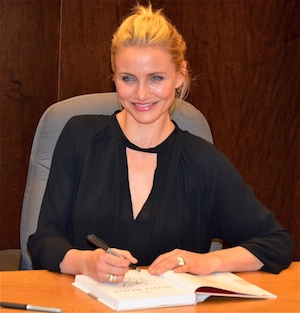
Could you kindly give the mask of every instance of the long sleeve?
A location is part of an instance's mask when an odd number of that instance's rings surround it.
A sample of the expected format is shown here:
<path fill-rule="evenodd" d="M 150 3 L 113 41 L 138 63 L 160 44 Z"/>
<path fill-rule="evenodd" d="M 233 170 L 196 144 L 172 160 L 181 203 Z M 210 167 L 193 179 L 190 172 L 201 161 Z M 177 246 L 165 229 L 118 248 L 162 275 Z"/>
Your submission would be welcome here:
<path fill-rule="evenodd" d="M 34 268 L 47 268 L 54 271 L 59 271 L 59 264 L 67 251 L 73 247 L 72 243 L 67 239 L 72 237 L 71 210 L 75 195 L 77 180 L 76 175 L 78 167 L 79 161 L 76 157 L 77 153 L 73 144 L 69 137 L 69 125 L 67 125 L 63 131 L 59 139 L 55 149 L 52 163 L 48 181 L 42 204 L 37 230 L 35 234 L 29 237 L 28 247 L 32 255 Z"/>
<path fill-rule="evenodd" d="M 283 228 L 275 217 L 274 213 L 267 209 L 254 195 L 251 187 L 244 183 L 243 179 L 236 169 L 226 158 L 221 156 L 218 161 L 214 161 L 218 168 L 216 180 L 214 202 L 214 214 L 213 218 L 216 222 L 218 233 L 222 239 L 234 246 L 239 245 L 246 248 L 264 263 L 262 270 L 277 273 L 290 265 L 294 255 L 295 243 L 291 237 L 289 231 Z"/>

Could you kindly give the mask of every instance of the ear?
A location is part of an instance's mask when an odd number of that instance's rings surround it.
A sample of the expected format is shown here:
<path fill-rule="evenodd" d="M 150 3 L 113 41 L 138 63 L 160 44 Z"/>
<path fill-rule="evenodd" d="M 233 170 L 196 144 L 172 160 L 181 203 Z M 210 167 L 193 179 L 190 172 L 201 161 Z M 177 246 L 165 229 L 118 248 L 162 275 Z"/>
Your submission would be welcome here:
<path fill-rule="evenodd" d="M 175 88 L 177 88 L 181 87 L 183 83 L 185 80 L 185 78 L 187 74 L 187 62 L 185 61 L 183 61 L 180 67 L 178 75 L 178 80 Z"/>

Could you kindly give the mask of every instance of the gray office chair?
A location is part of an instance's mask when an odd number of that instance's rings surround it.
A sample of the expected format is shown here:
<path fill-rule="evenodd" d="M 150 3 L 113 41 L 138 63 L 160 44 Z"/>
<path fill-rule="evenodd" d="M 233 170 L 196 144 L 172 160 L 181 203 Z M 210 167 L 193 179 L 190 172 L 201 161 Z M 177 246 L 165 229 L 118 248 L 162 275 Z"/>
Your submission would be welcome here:
<path fill-rule="evenodd" d="M 92 114 L 97 114 L 110 115 L 119 108 L 119 106 L 116 93 L 113 92 L 109 93 L 98 93 L 78 96 L 55 103 L 47 109 L 41 118 L 36 131 L 31 152 L 27 179 L 23 203 L 21 221 L 20 233 L 21 253 L 22 257 L 20 269 L 32 269 L 31 259 L 27 249 L 27 242 L 29 235 L 35 232 L 36 228 L 41 204 L 49 173 L 54 148 L 58 138 L 66 122 L 72 117 L 77 115 Z M 182 129 L 190 132 L 211 142 L 213 141 L 209 126 L 205 118 L 200 111 L 187 102 L 183 101 L 179 107 L 173 113 L 172 118 L 179 126 Z M 211 245 L 217 245 L 211 249 L 219 248 L 216 242 Z"/>

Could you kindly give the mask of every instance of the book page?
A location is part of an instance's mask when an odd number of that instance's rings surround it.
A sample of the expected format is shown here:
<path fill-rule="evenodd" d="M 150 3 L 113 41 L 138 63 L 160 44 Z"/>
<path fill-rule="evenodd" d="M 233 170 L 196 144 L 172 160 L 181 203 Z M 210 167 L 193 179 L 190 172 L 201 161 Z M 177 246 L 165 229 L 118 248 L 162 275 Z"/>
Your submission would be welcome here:
<path fill-rule="evenodd" d="M 269 292 L 257 286 L 250 283 L 245 280 L 234 274 L 229 272 L 215 273 L 205 276 L 195 275 L 184 273 L 177 274 L 172 271 L 169 271 L 162 275 L 162 276 L 169 280 L 181 286 L 190 292 L 204 293 L 212 295 L 233 296 L 249 297 L 258 298 L 276 298 L 276 296 Z M 226 291 L 230 291 L 231 293 L 226 292 L 222 292 L 222 290 Z M 200 287 L 212 287 L 210 288 L 202 288 Z M 216 290 L 212 289 L 215 288 Z"/>

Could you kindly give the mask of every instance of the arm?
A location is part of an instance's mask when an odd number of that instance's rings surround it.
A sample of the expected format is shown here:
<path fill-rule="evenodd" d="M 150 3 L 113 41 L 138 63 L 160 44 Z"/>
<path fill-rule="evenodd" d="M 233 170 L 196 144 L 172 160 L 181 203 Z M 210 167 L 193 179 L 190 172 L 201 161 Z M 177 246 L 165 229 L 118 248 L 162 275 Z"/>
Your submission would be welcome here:
<path fill-rule="evenodd" d="M 91 276 L 100 281 L 107 281 L 107 273 L 116 274 L 119 281 L 127 270 L 130 262 L 135 263 L 138 261 L 127 251 L 118 250 L 125 259 L 115 257 L 99 249 L 91 251 L 92 247 L 86 242 L 86 236 L 89 230 L 84 225 L 77 235 L 77 242 L 74 238 L 74 214 L 75 200 L 78 190 L 78 186 L 81 181 L 83 162 L 82 156 L 85 152 L 86 142 L 89 142 L 91 138 L 101 131 L 101 125 L 105 125 L 105 121 L 95 120 L 93 115 L 92 120 L 88 117 L 71 119 L 65 127 L 57 143 L 53 157 L 50 173 L 41 209 L 37 230 L 29 239 L 28 246 L 32 256 L 33 262 L 35 268 L 44 268 L 54 271 L 72 274 L 86 274 Z M 82 242 L 78 244 L 78 236 Z"/>
<path fill-rule="evenodd" d="M 75 247 L 83 249 L 92 249 L 86 242 L 86 229 L 82 229 L 82 243 L 79 244 L 74 242 L 73 218 L 76 195 L 82 172 L 82 154 L 84 153 L 86 144 L 99 130 L 94 128 L 99 126 L 101 131 L 102 120 L 100 123 L 90 121 L 89 117 L 77 117 L 71 119 L 64 128 L 57 142 L 52 160 L 50 172 L 42 204 L 36 232 L 29 237 L 28 247 L 32 257 L 34 268 L 45 268 L 53 271 L 60 272 L 60 263 L 68 252 Z"/>
<path fill-rule="evenodd" d="M 160 273 L 170 269 L 177 271 L 186 271 L 198 274 L 207 274 L 217 271 L 254 271 L 260 269 L 276 273 L 289 266 L 293 256 L 295 244 L 290 236 L 288 231 L 281 226 L 275 218 L 273 213 L 266 209 L 254 196 L 251 188 L 244 183 L 243 179 L 231 163 L 222 155 L 218 153 L 211 153 L 199 167 L 202 171 L 196 174 L 204 182 L 197 193 L 201 192 L 202 198 L 207 194 L 205 204 L 193 210 L 202 210 L 203 224 L 208 227 L 207 238 L 219 237 L 232 246 L 232 248 L 201 254 L 187 251 L 176 249 L 157 258 L 150 267 L 150 273 Z M 182 257 L 187 264 L 178 269 L 176 257 Z M 200 223 L 198 227 L 202 227 Z"/>
<path fill-rule="evenodd" d="M 231 162 L 223 156 L 220 161 L 219 173 L 215 191 L 215 208 L 213 219 L 218 231 L 218 236 L 233 247 L 242 247 L 259 260 L 263 266 L 261 268 L 262 270 L 274 273 L 278 273 L 283 269 L 289 266 L 293 258 L 295 246 L 295 243 L 291 237 L 288 230 L 283 228 L 281 224 L 276 219 L 274 213 L 267 209 L 255 196 L 251 187 L 246 184 L 241 176 Z M 234 271 L 240 271 L 239 267 Z M 236 255 L 237 259 L 241 256 Z"/>
<path fill-rule="evenodd" d="M 77 182 L 76 176 L 78 171 L 79 163 L 79 158 L 77 154 L 76 144 L 72 141 L 72 128 L 69 121 L 64 128 L 59 138 L 54 151 L 51 167 L 47 184 L 41 207 L 41 209 L 36 232 L 29 237 L 28 246 L 32 259 L 34 268 L 45 268 L 54 271 L 59 271 L 59 263 L 67 251 L 73 248 L 71 240 L 72 232 L 70 228 L 70 221 L 72 208 Z"/>

